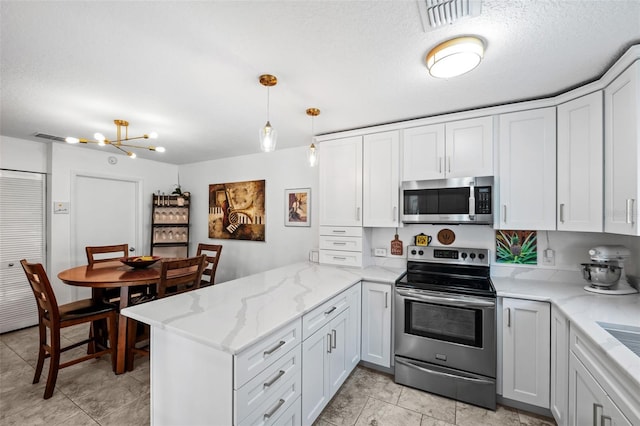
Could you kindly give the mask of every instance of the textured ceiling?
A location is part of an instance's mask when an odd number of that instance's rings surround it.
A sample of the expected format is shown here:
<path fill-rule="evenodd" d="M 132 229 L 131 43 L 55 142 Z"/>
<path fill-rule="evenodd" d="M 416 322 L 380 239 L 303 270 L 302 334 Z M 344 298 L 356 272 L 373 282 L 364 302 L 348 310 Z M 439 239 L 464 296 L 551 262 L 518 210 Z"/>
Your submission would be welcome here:
<path fill-rule="evenodd" d="M 157 143 L 168 148 L 165 154 L 139 152 L 139 156 L 179 164 L 260 152 L 257 141 L 258 129 L 266 120 L 267 89 L 258 83 L 259 74 L 270 73 L 278 76 L 278 85 L 270 89 L 270 121 L 279 132 L 278 149 L 310 144 L 311 120 L 305 113 L 306 107 L 318 107 L 322 112 L 315 120 L 315 134 L 320 134 L 551 95 L 599 77 L 630 45 L 640 43 L 640 1 L 591 1 L 483 0 L 481 15 L 436 30 L 424 32 L 417 1 L 117 1 L 1 1 L 0 6 L 0 135 L 43 141 L 33 135 L 38 132 L 59 136 L 91 137 L 96 130 L 113 139 L 115 133 L 114 119 L 128 119 L 132 136 L 155 130 L 161 135 Z M 485 59 L 474 71 L 451 80 L 437 80 L 428 75 L 423 59 L 430 48 L 450 37 L 472 34 L 481 37 L 486 43 Z"/>

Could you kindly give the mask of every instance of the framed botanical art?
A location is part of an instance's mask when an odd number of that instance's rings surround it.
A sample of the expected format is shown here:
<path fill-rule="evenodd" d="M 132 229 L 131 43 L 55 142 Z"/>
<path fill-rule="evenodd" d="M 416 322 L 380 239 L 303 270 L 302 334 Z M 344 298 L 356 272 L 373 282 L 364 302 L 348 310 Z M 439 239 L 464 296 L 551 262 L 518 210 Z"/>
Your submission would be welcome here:
<path fill-rule="evenodd" d="M 285 189 L 285 226 L 310 227 L 310 203 L 311 201 L 310 188 L 300 188 L 296 189 Z"/>

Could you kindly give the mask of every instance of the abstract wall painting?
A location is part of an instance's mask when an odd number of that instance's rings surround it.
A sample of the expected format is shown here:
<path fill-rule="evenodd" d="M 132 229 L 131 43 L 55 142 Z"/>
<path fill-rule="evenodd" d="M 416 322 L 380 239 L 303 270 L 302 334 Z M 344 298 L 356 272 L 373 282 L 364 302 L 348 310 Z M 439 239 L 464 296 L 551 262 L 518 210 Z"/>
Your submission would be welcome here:
<path fill-rule="evenodd" d="M 209 204 L 208 227 L 209 238 L 216 239 L 230 239 L 260 241 L 265 241 L 265 180 L 250 181 L 215 184 L 209 184 Z"/>

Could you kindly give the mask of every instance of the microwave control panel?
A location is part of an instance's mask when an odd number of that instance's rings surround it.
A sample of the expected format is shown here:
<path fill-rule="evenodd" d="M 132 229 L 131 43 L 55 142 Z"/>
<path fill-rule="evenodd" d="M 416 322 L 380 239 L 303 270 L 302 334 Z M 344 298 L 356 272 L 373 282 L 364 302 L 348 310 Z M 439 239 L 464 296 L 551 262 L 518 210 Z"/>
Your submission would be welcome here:
<path fill-rule="evenodd" d="M 475 187 L 475 214 L 491 214 L 491 186 L 487 186 L 483 187 Z"/>

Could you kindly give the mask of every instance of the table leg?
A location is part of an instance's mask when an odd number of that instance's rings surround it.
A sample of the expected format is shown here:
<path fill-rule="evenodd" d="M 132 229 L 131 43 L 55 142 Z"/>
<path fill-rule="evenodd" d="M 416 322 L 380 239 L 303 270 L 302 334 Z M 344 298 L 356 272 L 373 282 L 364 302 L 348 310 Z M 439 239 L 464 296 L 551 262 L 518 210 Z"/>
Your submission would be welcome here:
<path fill-rule="evenodd" d="M 117 349 L 117 359 L 116 374 L 121 374 L 125 372 L 126 362 L 127 323 L 127 317 L 120 314 L 118 324 Z M 120 290 L 120 311 L 128 306 L 129 302 L 129 286 L 122 286 Z"/>

